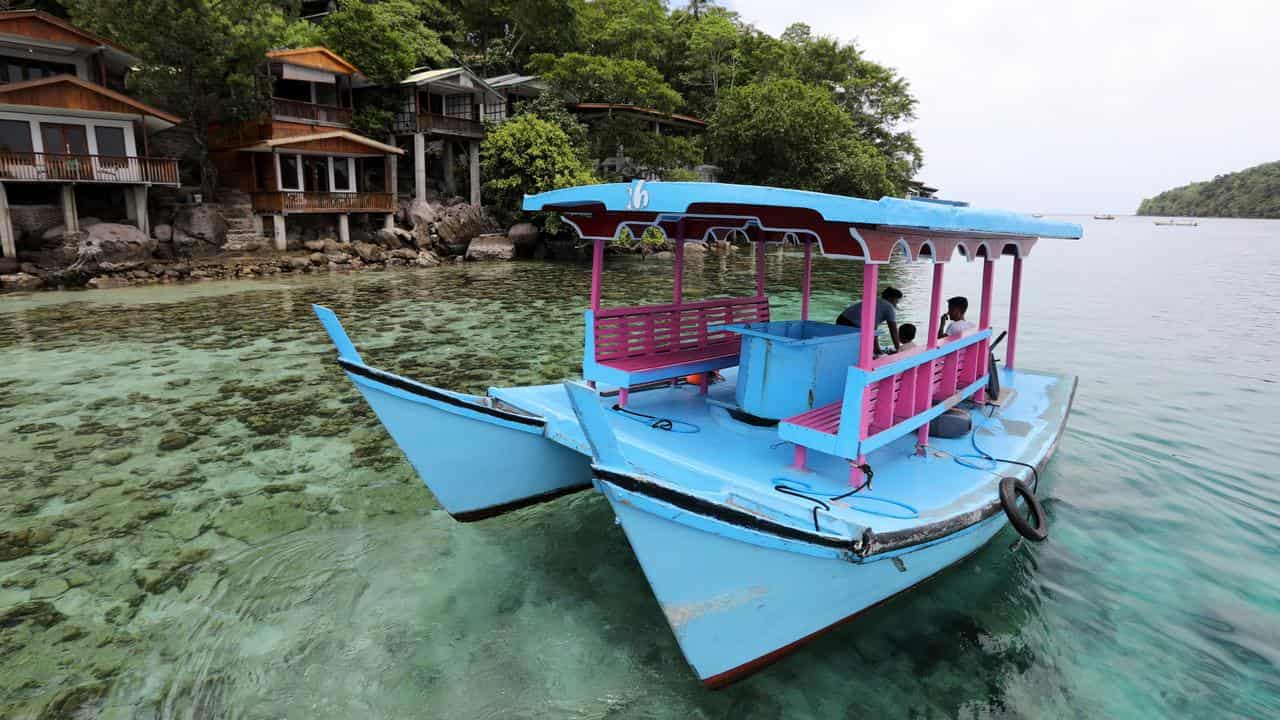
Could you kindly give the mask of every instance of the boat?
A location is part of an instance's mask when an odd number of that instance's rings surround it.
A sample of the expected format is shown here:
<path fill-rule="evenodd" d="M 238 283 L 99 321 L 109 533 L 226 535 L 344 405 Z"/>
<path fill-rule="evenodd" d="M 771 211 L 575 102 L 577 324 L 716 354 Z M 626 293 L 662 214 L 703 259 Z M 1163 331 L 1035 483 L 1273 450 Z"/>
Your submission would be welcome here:
<path fill-rule="evenodd" d="M 1111 214 L 1095 214 L 1092 218 L 1099 220 L 1112 220 L 1116 219 L 1116 216 Z"/>
<path fill-rule="evenodd" d="M 1040 218 L 1044 217 L 1044 213 L 1032 213 L 1032 217 L 1036 218 Z"/>
<path fill-rule="evenodd" d="M 445 510 L 462 522 L 487 517 L 592 487 L 608 500 L 693 674 L 709 687 L 720 687 L 768 665 L 807 641 L 961 562 L 1013 525 L 1015 542 L 1047 538 L 1040 474 L 1059 443 L 1075 393 L 1076 377 L 1016 366 L 1022 268 L 1040 238 L 1079 239 L 1081 226 L 1008 213 L 887 198 L 877 201 L 784 189 L 712 183 L 639 181 L 562 189 L 524 197 L 526 211 L 554 212 L 593 248 L 581 379 L 535 386 L 495 387 L 478 396 L 435 387 L 365 364 L 334 312 L 314 307 L 336 348 L 339 363 Z M 941 328 L 944 270 L 956 260 L 983 263 L 975 327 L 952 337 L 929 331 L 919 347 L 877 357 L 874 334 L 809 317 L 813 255 L 861 262 L 863 297 L 878 297 L 879 270 L 893 257 L 928 265 L 932 282 L 925 328 Z M 674 242 L 673 284 L 669 303 L 606 308 L 601 301 L 605 245 L 626 227 L 636 236 L 656 227 Z M 684 246 L 737 232 L 755 244 L 755 292 L 739 297 L 690 299 L 684 296 Z M 766 246 L 777 242 L 803 245 L 800 317 L 775 319 L 765 283 Z M 1007 333 L 993 339 L 995 269 L 1007 257 L 1012 270 Z M 861 327 L 872 327 L 875 302 L 862 304 Z M 993 357 L 1001 338 L 1007 338 L 1002 366 Z"/>
<path fill-rule="evenodd" d="M 1194 220 L 1177 220 L 1172 218 L 1165 220 L 1155 220 L 1153 224 L 1160 226 L 1189 226 L 1191 227 L 1198 226 L 1198 221 Z"/>

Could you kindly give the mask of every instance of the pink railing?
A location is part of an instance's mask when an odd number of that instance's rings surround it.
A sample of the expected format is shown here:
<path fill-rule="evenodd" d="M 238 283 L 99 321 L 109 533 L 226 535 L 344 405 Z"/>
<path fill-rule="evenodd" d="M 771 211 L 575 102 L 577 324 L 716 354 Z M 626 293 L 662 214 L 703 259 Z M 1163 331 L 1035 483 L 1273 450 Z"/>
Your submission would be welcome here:
<path fill-rule="evenodd" d="M 726 331 L 709 331 L 707 327 L 725 324 L 765 322 L 769 319 L 768 299 L 761 297 L 721 298 L 688 303 L 601 309 L 594 312 L 594 356 L 596 361 L 605 362 L 634 358 L 655 357 L 665 354 L 722 346 L 735 351 L 740 342 L 740 336 Z"/>
<path fill-rule="evenodd" d="M 178 161 L 173 158 L 20 152 L 0 152 L 0 180 L 23 181 L 50 181 L 178 185 L 180 181 Z"/>

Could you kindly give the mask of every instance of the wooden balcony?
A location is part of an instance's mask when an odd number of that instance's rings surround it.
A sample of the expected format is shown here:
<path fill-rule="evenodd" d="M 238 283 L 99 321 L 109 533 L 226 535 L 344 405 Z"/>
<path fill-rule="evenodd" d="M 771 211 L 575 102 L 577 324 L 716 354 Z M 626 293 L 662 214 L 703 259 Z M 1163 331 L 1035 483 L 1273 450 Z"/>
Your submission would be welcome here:
<path fill-rule="evenodd" d="M 255 192 L 251 194 L 254 212 L 286 214 L 305 213 L 390 212 L 394 211 L 392 194 L 381 192 L 312 192 L 280 191 L 278 192 Z"/>
<path fill-rule="evenodd" d="M 352 112 L 350 108 L 288 100 L 280 98 L 272 98 L 272 117 L 276 119 L 321 123 L 346 126 L 351 124 Z"/>
<path fill-rule="evenodd" d="M 397 115 L 395 124 L 397 132 L 420 132 L 476 138 L 483 138 L 486 133 L 485 126 L 482 122 L 472 119 L 448 116 L 435 113 L 421 113 L 415 116 L 409 113 L 401 113 Z"/>
<path fill-rule="evenodd" d="M 0 152 L 0 181 L 67 182 L 180 185 L 178 159 L 171 158 L 138 157 L 44 153 Z"/>

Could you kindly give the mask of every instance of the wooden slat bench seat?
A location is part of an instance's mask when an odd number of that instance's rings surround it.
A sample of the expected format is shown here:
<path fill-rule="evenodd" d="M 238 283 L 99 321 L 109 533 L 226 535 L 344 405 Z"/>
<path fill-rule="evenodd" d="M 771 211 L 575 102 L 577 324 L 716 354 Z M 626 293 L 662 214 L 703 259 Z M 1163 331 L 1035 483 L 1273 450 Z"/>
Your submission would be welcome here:
<path fill-rule="evenodd" d="M 587 312 L 586 351 L 584 355 L 584 379 L 625 389 L 633 385 L 735 366 L 739 359 L 740 336 L 734 333 L 714 330 L 715 325 L 764 322 L 769 320 L 768 300 L 764 297 L 740 298 L 719 298 L 688 303 L 602 309 Z"/>
<path fill-rule="evenodd" d="M 778 426 L 779 437 L 797 445 L 797 465 L 803 465 L 805 448 L 852 460 L 930 421 L 963 398 L 973 395 L 987 380 L 979 355 L 990 335 L 988 330 L 945 344 L 939 348 L 898 360 L 889 359 L 871 371 L 850 367 L 844 399 L 783 419 Z"/>

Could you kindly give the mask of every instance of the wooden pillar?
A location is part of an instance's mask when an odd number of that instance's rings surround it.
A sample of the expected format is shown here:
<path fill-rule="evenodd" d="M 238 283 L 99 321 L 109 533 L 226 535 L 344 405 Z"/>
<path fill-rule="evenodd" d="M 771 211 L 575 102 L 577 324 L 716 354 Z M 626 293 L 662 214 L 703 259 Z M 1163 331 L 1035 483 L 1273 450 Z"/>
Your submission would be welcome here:
<path fill-rule="evenodd" d="M 984 258 L 981 297 L 981 306 L 979 320 L 979 331 L 990 329 L 993 297 L 995 258 Z M 977 376 L 985 374 L 992 370 L 989 366 L 989 351 L 990 339 L 979 342 L 976 357 L 978 369 Z M 987 401 L 985 387 L 980 389 L 974 394 L 974 401 L 980 404 Z"/>
<path fill-rule="evenodd" d="M 748 237 L 756 241 L 756 274 L 757 296 L 764 297 L 765 293 L 766 251 L 765 235 L 763 231 L 760 227 L 756 226 L 749 232 Z"/>
<path fill-rule="evenodd" d="M 807 320 L 809 313 L 811 286 L 812 258 L 812 242 L 804 242 L 804 263 L 802 283 L 802 297 L 801 320 Z"/>
<path fill-rule="evenodd" d="M 425 202 L 427 189 L 426 176 L 425 139 L 424 134 L 420 132 L 413 135 L 413 143 L 415 182 L 415 199 Z"/>
<path fill-rule="evenodd" d="M 3 183 L 0 183 L 0 256 L 7 257 L 16 257 L 16 243 L 11 213 L 7 199 L 7 192 Z"/>
<path fill-rule="evenodd" d="M 1008 326 L 1008 340 L 1005 360 L 1006 368 L 1012 370 L 1015 366 L 1015 356 L 1020 304 L 1020 293 L 1023 259 L 1019 256 L 1015 256 L 1013 264 L 1010 311 Z"/>
<path fill-rule="evenodd" d="M 74 185 L 64 183 L 61 187 L 61 203 L 63 214 L 63 223 L 66 233 L 79 232 L 79 225 L 78 212 L 76 207 L 75 192 Z"/>
<path fill-rule="evenodd" d="M 600 310 L 601 298 L 602 271 L 604 248 L 605 242 L 600 239 L 593 239 L 593 245 L 590 305 L 591 310 L 596 311 Z M 590 332 L 592 329 L 588 327 L 587 331 Z"/>
<path fill-rule="evenodd" d="M 254 228 L 257 238 L 265 237 L 265 216 L 256 214 L 253 216 Z"/>
<path fill-rule="evenodd" d="M 272 216 L 273 220 L 274 246 L 276 250 L 282 251 L 287 248 L 287 240 L 285 218 L 283 214 L 277 214 Z"/>
<path fill-rule="evenodd" d="M 927 327 L 928 337 L 926 347 L 931 350 L 937 348 L 939 340 L 937 330 L 941 318 L 942 288 L 945 264 L 935 260 L 933 266 L 929 321 Z M 933 383 L 933 371 L 935 360 L 920 366 L 917 370 L 916 392 L 918 397 L 922 393 L 924 399 L 918 399 L 915 411 L 920 413 L 932 403 Z M 917 455 L 927 455 L 929 426 L 927 422 L 917 430 Z"/>
<path fill-rule="evenodd" d="M 871 369 L 874 356 L 873 349 L 876 329 L 875 323 L 877 299 L 878 273 L 878 265 L 870 262 L 864 262 L 864 268 L 863 289 L 861 303 L 859 362 L 859 367 L 867 370 Z"/>
<path fill-rule="evenodd" d="M 478 141 L 471 141 L 469 144 L 469 171 L 470 193 L 470 201 L 472 205 L 479 206 L 481 202 L 480 161 L 480 155 L 479 151 L 480 145 Z"/>
<path fill-rule="evenodd" d="M 684 259 L 684 220 L 679 220 L 676 227 L 674 240 L 674 268 L 673 305 L 680 305 L 682 301 L 683 269 Z"/>
<path fill-rule="evenodd" d="M 384 179 L 385 191 L 391 195 L 391 206 L 394 211 L 398 206 L 398 157 L 394 154 L 387 154 L 384 160 Z"/>

